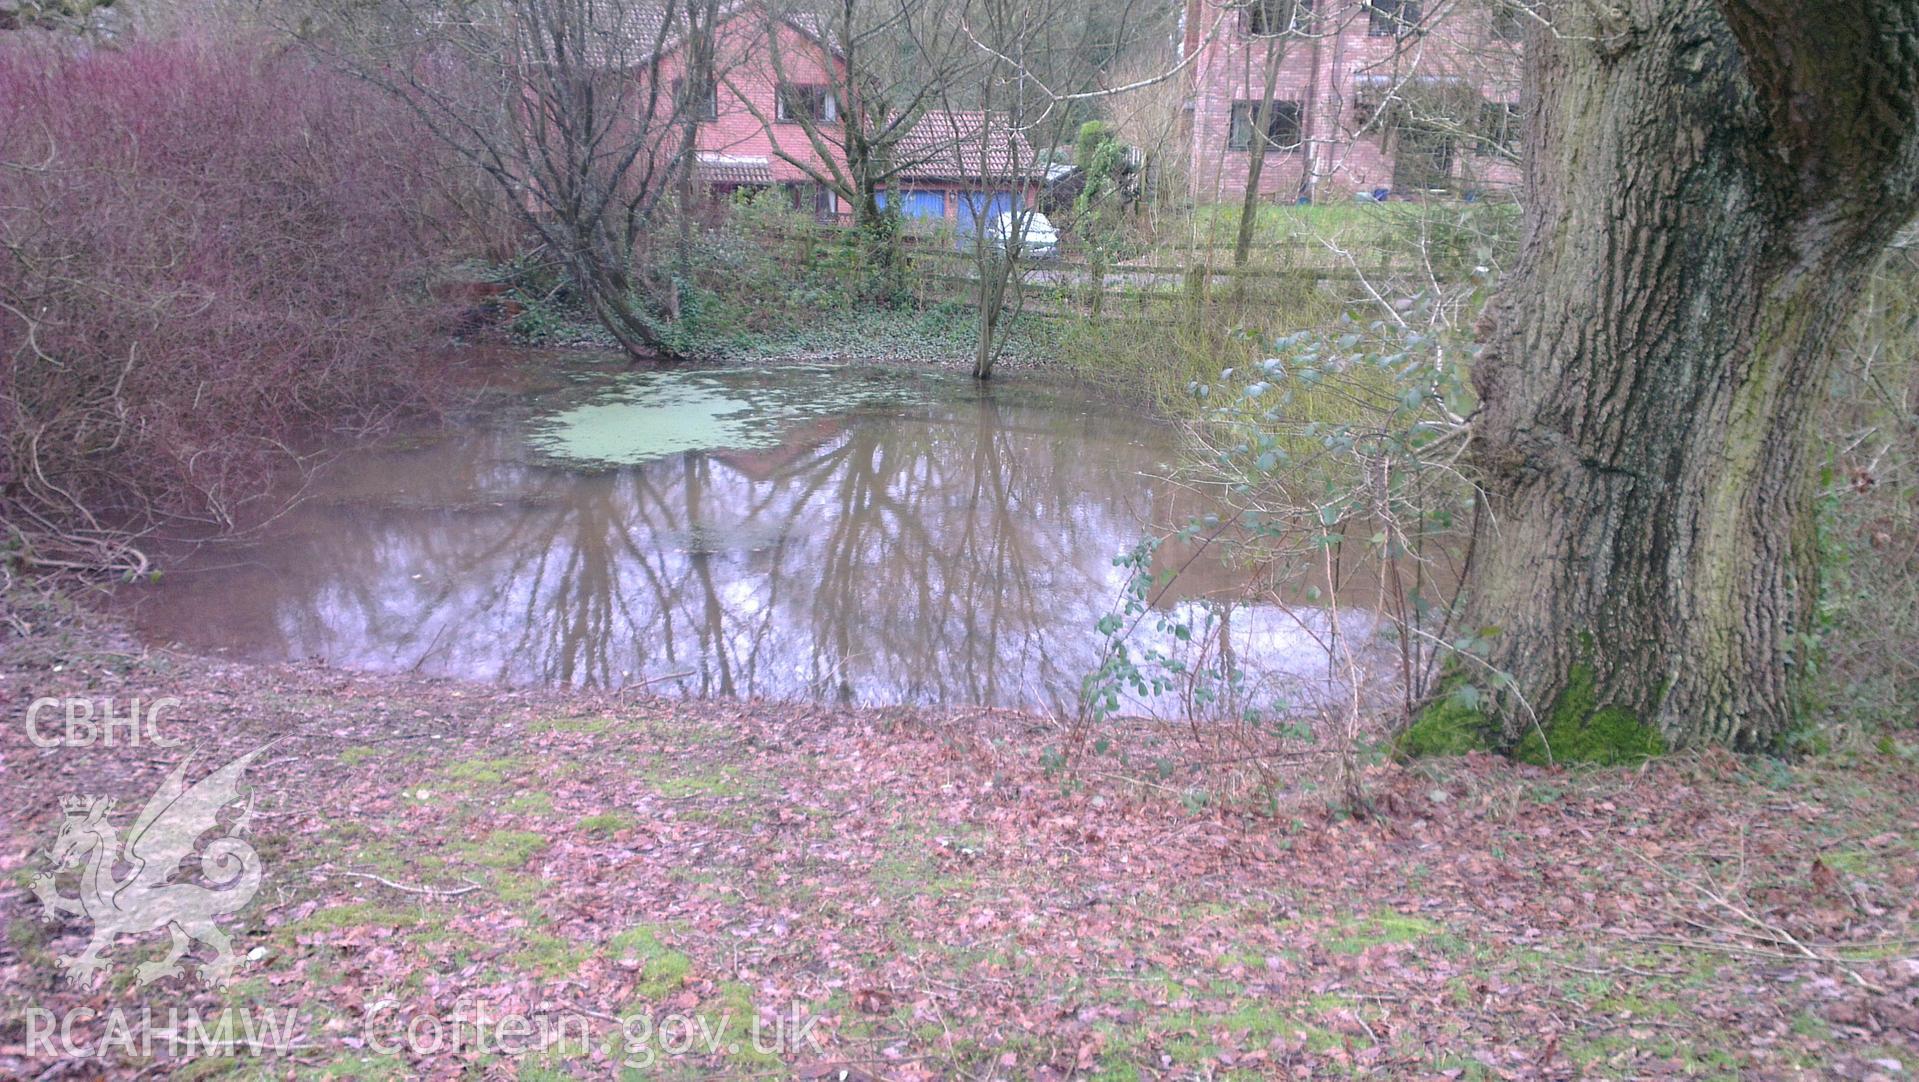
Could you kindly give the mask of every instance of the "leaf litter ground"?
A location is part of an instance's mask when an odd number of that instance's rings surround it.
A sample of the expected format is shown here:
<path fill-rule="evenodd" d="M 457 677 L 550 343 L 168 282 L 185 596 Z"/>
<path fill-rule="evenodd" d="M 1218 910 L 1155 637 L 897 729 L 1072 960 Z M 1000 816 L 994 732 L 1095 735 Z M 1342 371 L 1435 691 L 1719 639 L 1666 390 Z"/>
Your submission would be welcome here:
<path fill-rule="evenodd" d="M 834 710 L 803 705 L 656 700 L 346 673 L 317 666 L 243 666 L 170 654 L 49 656 L 6 665 L 0 797 L 9 834 L 0 862 L 0 1073 L 10 1077 L 372 1077 L 1230 1078 L 1910 1077 L 1919 1067 L 1919 784 L 1907 746 L 1792 765 L 1715 756 L 1675 759 L 1637 771 L 1569 772 L 1474 758 L 1370 771 L 1378 815 L 1353 821 L 1296 800 L 1275 814 L 1220 799 L 1203 771 L 1164 777 L 1111 757 L 1073 772 L 1044 767 L 1058 734 L 1047 721 L 1002 713 Z M 133 966 L 165 954 L 165 935 L 121 939 L 107 975 L 88 989 L 62 984 L 56 957 L 78 953 L 92 927 L 83 917 L 46 922 L 29 888 L 70 794 L 114 795 L 126 819 L 190 749 L 198 772 L 271 742 L 249 772 L 258 800 L 248 835 L 267 869 L 260 894 L 225 924 L 244 963 L 229 983 L 208 990 L 187 975 L 137 987 Z M 99 1046 L 110 1011 L 186 1009 L 296 1012 L 295 1038 L 262 1055 Z M 159 728 L 184 746 L 37 747 L 20 721 L 32 699 L 63 695 L 180 700 Z M 72 1020 L 76 1056 L 29 1040 L 32 1013 Z M 484 1027 L 508 1016 L 533 1020 L 532 1035 Z M 442 1047 L 404 1039 L 409 1021 Z M 1143 729 L 1115 745 L 1169 738 Z"/>

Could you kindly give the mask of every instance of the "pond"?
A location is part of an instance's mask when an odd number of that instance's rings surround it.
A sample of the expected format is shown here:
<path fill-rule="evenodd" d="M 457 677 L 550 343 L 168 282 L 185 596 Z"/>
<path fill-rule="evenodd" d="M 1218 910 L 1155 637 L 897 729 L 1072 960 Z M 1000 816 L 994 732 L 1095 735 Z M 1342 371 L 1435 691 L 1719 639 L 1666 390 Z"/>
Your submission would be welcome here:
<path fill-rule="evenodd" d="M 342 667 L 606 688 L 637 685 L 665 694 L 803 699 L 828 703 L 972 705 L 1069 712 L 1107 642 L 1096 626 L 1117 604 L 1129 573 L 1114 560 L 1154 529 L 1184 522 L 1197 507 L 1164 479 L 1178 452 L 1176 433 L 1133 410 L 1065 389 L 991 385 L 933 372 L 820 366 L 640 373 L 587 365 L 555 370 L 542 383 L 427 439 L 340 451 L 291 510 L 242 541 L 203 545 L 172 561 L 160 582 L 123 588 L 137 630 L 149 641 L 254 660 L 320 660 Z M 1234 648 L 1273 695 L 1322 683 L 1327 670 L 1315 613 L 1254 607 L 1233 614 Z M 1209 562 L 1174 584 L 1162 614 L 1190 616 L 1200 592 L 1232 585 L 1228 569 Z M 1177 713 L 1178 704 L 1133 701 L 1131 710 Z M 1153 619 L 1139 633 L 1175 642 Z"/>

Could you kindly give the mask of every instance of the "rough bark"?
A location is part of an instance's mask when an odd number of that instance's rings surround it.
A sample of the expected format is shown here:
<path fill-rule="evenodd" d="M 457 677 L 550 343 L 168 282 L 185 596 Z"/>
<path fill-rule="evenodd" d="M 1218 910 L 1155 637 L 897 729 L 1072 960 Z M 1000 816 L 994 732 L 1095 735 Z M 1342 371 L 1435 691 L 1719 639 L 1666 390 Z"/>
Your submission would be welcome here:
<path fill-rule="evenodd" d="M 1914 211 L 1919 171 L 1919 0 L 1636 0 L 1616 7 L 1556 0 L 1528 45 L 1527 221 L 1520 260 L 1480 327 L 1484 349 L 1473 373 L 1483 406 L 1474 421 L 1474 454 L 1486 493 L 1468 599 L 1468 626 L 1494 632 L 1491 662 L 1515 681 L 1485 701 L 1493 737 L 1511 748 L 1531 739 L 1571 746 L 1595 731 L 1646 727 L 1668 746 L 1719 744 L 1746 749 L 1773 746 L 1792 726 L 1817 593 L 1808 420 L 1830 372 L 1834 332 L 1849 313 L 1873 256 Z"/>

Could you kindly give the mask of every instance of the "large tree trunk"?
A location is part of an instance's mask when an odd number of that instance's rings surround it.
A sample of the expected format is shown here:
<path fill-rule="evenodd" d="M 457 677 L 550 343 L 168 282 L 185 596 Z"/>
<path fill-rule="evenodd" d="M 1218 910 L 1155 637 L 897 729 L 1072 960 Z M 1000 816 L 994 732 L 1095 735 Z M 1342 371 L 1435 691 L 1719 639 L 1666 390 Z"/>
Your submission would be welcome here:
<path fill-rule="evenodd" d="M 1664 745 L 1772 746 L 1792 725 L 1817 592 L 1809 420 L 1829 375 L 1832 342 L 1876 253 L 1913 212 L 1919 171 L 1919 0 L 1638 0 L 1614 7 L 1559 0 L 1544 6 L 1553 28 L 1529 41 L 1526 232 L 1519 262 L 1483 322 L 1473 452 L 1486 488 L 1468 594 L 1467 626 L 1492 636 L 1491 663 L 1514 681 L 1485 700 L 1496 740 L 1559 757 L 1606 753 L 1607 739 L 1658 736 Z"/>

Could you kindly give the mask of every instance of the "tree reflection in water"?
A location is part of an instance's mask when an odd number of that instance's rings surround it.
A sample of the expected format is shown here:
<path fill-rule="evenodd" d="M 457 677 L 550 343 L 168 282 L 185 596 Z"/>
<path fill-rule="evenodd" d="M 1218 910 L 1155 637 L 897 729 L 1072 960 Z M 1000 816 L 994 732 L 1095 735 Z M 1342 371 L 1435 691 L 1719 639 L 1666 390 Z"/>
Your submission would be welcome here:
<path fill-rule="evenodd" d="M 1102 644 L 1095 628 L 1126 578 L 1112 561 L 1150 528 L 1181 520 L 1192 511 L 1152 478 L 1174 454 L 1171 436 L 1109 406 L 1003 401 L 991 394 L 812 421 L 770 451 L 687 453 L 626 468 L 579 473 L 533 462 L 516 427 L 456 435 L 417 451 L 347 455 L 326 474 L 319 493 L 242 551 L 210 546 L 138 599 L 137 623 L 150 638 L 266 659 L 322 657 L 334 665 L 605 688 L 646 680 L 657 690 L 704 695 L 787 697 L 846 703 L 974 704 L 1068 711 Z M 1325 680 L 1325 658 L 1294 619 L 1240 610 L 1233 622 L 1248 638 L 1236 647 L 1274 687 Z"/>

